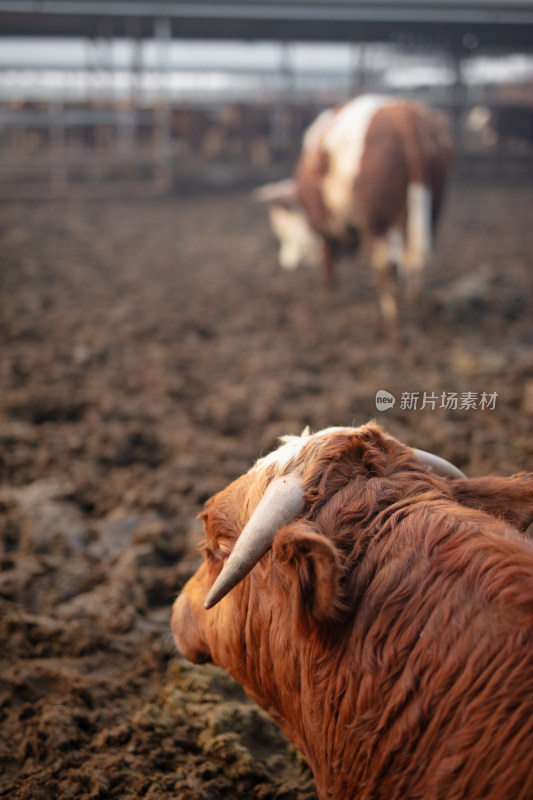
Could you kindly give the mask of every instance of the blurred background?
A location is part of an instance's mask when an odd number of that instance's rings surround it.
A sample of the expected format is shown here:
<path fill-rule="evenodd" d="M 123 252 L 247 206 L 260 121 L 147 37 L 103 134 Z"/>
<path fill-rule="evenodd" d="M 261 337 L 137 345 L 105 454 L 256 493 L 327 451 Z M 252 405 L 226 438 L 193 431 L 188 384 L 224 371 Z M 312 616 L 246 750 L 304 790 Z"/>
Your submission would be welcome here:
<path fill-rule="evenodd" d="M 3 195 L 72 188 L 89 190 L 86 183 L 129 181 L 131 189 L 172 189 L 184 175 L 208 175 L 213 181 L 232 183 L 250 173 L 290 164 L 298 151 L 301 133 L 318 111 L 364 91 L 409 95 L 447 111 L 453 120 L 461 156 L 474 160 L 514 158 L 521 168 L 532 147 L 532 105 L 531 3 L 527 0 L 506 4 L 497 1 L 464 3 L 338 2 L 333 4 L 294 2 L 147 2 L 67 0 L 55 2 L 0 2 L 0 72 L 1 174 Z"/>
<path fill-rule="evenodd" d="M 407 0 L 261 1 L 0 0 L 0 636 L 0 798 L 48 798 L 311 799 L 315 791 L 304 764 L 259 711 L 216 669 L 189 666 L 176 657 L 169 632 L 170 604 L 197 564 L 201 524 L 195 519 L 204 502 L 276 445 L 278 435 L 333 425 L 362 424 L 373 417 L 406 444 L 434 451 L 471 475 L 512 474 L 533 467 L 533 0 Z M 420 307 L 418 332 L 396 349 L 385 340 L 371 271 L 363 256 L 340 261 L 336 288 L 328 293 L 314 270 L 281 271 L 265 207 L 251 200 L 254 186 L 290 175 L 304 130 L 321 110 L 364 92 L 412 97 L 444 112 L 454 130 L 456 156 Z M 396 404 L 382 412 L 374 402 L 380 389 L 395 395 Z M 454 393 L 458 407 L 441 401 Z"/>

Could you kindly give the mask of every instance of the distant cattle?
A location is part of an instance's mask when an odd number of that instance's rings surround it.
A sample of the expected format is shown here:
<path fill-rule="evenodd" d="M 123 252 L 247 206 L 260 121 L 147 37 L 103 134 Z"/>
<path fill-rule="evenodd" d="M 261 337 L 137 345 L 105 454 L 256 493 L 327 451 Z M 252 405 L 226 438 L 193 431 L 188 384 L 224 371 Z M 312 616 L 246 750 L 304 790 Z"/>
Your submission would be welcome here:
<path fill-rule="evenodd" d="M 507 149 L 511 151 L 515 148 L 530 150 L 533 145 L 533 108 L 522 105 L 501 105 L 492 107 L 480 105 L 474 107 L 470 112 L 466 121 L 467 129 L 479 135 L 483 144 L 495 146 L 500 150 Z"/>
<path fill-rule="evenodd" d="M 332 281 L 334 260 L 342 249 L 357 249 L 360 244 L 368 254 L 376 276 L 380 306 L 388 332 L 395 336 L 398 326 L 398 279 L 406 282 L 405 292 L 411 313 L 416 309 L 424 269 L 431 250 L 435 228 L 441 207 L 446 180 L 452 160 L 453 147 L 447 120 L 440 114 L 414 102 L 390 97 L 363 95 L 339 107 L 322 112 L 305 133 L 300 156 L 290 179 L 260 187 L 255 193 L 256 199 L 268 202 L 272 229 L 280 241 L 279 262 L 285 269 L 294 269 L 301 264 L 322 265 L 328 282 Z"/>
<path fill-rule="evenodd" d="M 282 446 L 209 501 L 202 516 L 205 528 L 204 562 L 174 603 L 171 628 L 183 656 L 197 663 L 211 661 L 225 668 L 274 719 L 310 761 L 321 800 L 404 800 L 410 799 L 527 800 L 533 797 L 533 544 L 521 534 L 533 520 L 533 474 L 469 479 L 446 461 L 403 445 L 373 423 L 357 428 L 335 428 L 285 439 Z"/>

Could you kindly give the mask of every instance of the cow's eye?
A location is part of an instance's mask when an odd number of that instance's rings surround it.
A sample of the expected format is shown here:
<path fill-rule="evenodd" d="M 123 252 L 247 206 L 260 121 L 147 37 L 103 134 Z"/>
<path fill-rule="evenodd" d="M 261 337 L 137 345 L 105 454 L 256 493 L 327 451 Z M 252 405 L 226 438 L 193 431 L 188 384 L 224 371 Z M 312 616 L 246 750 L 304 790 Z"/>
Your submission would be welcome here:
<path fill-rule="evenodd" d="M 203 541 L 200 548 L 207 562 L 213 565 L 222 565 L 229 555 L 231 553 L 233 541 L 224 536 L 222 536 L 212 539 Z"/>
<path fill-rule="evenodd" d="M 228 553 L 224 551 L 225 550 L 218 546 L 213 546 L 211 547 L 207 546 L 204 551 L 206 559 L 212 564 L 222 564 L 227 557 Z"/>
<path fill-rule="evenodd" d="M 216 560 L 222 562 L 226 560 L 232 550 L 225 543 L 219 542 L 218 546 L 214 552 L 214 557 L 215 555 Z"/>
<path fill-rule="evenodd" d="M 233 541 L 224 537 L 220 537 L 218 541 L 218 549 L 222 552 L 223 558 L 227 558 L 231 552 Z"/>

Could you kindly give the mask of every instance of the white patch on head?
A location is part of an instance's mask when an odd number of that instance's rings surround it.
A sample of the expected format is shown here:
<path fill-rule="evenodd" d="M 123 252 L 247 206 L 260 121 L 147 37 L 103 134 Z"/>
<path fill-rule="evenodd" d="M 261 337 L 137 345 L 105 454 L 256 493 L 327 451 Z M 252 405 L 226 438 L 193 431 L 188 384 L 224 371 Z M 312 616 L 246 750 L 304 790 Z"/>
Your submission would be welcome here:
<path fill-rule="evenodd" d="M 305 442 L 309 439 L 309 435 L 296 436 L 294 435 L 288 435 L 280 437 L 281 446 L 267 455 L 259 459 L 255 464 L 253 469 L 267 467 L 273 465 L 277 466 L 281 470 L 296 460 Z"/>
<path fill-rule="evenodd" d="M 322 251 L 322 238 L 311 229 L 303 210 L 291 209 L 278 205 L 272 205 L 269 209 L 271 227 L 280 242 L 280 248 L 278 256 L 279 263 L 282 268 L 289 270 L 293 270 L 303 264 L 309 266 L 316 267 L 321 263 Z"/>
<path fill-rule="evenodd" d="M 348 427 L 329 427 L 313 434 L 309 433 L 309 428 L 307 427 L 300 436 L 288 435 L 280 437 L 281 446 L 256 462 L 252 469 L 260 469 L 274 465 L 281 471 L 283 470 L 296 460 L 300 453 L 303 446 L 311 439 L 322 438 L 338 432 L 352 433 L 356 429 Z"/>
<path fill-rule="evenodd" d="M 364 149 L 366 135 L 371 121 L 375 114 L 384 107 L 395 105 L 399 102 L 391 97 L 372 95 L 363 95 L 346 104 L 330 121 L 329 128 L 323 136 L 322 144 L 329 157 L 329 170 L 323 181 L 323 200 L 333 215 L 339 217 L 342 223 L 347 220 L 353 203 L 353 183 L 359 173 Z"/>

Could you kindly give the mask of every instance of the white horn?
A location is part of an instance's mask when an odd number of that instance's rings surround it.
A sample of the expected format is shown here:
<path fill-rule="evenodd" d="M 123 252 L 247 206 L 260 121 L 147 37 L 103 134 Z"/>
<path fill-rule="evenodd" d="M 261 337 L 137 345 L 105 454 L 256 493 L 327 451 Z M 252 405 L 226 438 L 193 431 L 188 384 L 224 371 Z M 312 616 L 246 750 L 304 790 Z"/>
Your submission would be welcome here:
<path fill-rule="evenodd" d="M 207 595 L 204 606 L 207 610 L 218 602 L 247 575 L 270 548 L 278 529 L 296 519 L 303 507 L 304 492 L 300 479 L 293 473 L 276 478 L 269 484 L 262 497 L 240 535 L 222 570 Z"/>
<path fill-rule="evenodd" d="M 454 465 L 442 458 L 432 453 L 426 451 L 413 448 L 413 452 L 418 456 L 420 460 L 438 474 L 444 477 L 453 478 L 466 478 L 466 475 Z"/>
<path fill-rule="evenodd" d="M 251 197 L 258 202 L 271 202 L 287 200 L 295 200 L 297 196 L 297 184 L 294 179 L 290 178 L 280 181 L 266 184 L 254 190 Z"/>

